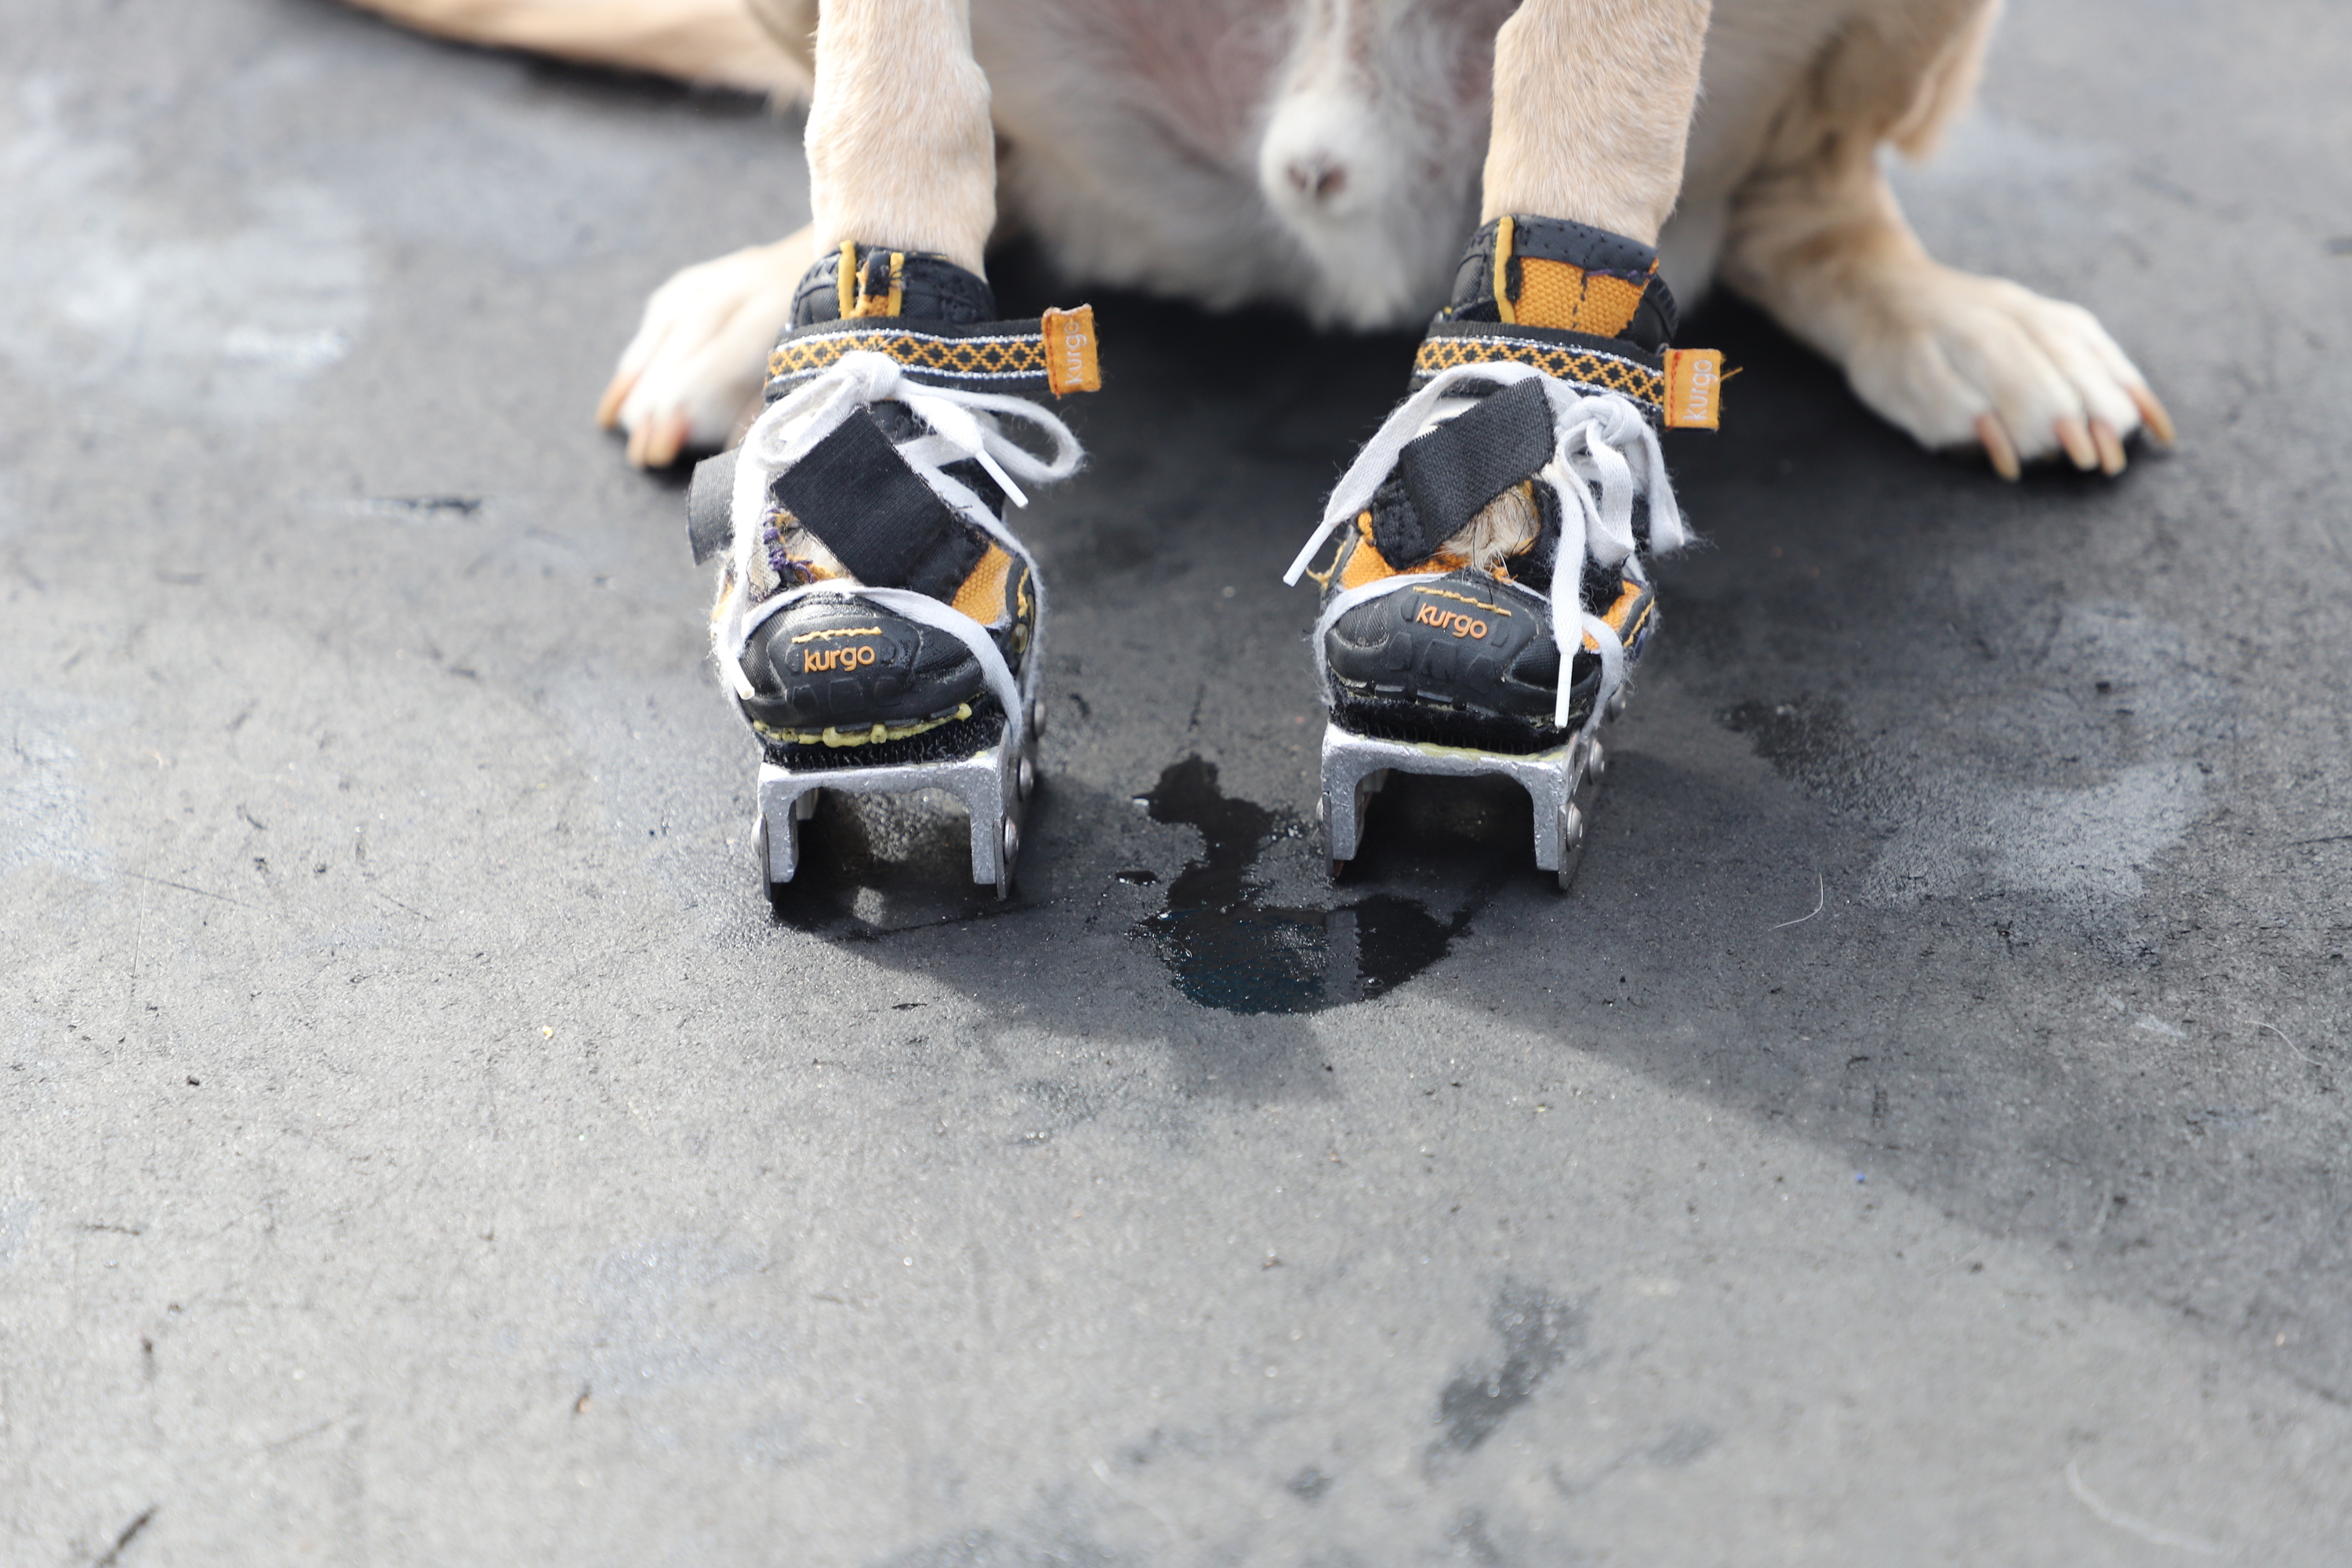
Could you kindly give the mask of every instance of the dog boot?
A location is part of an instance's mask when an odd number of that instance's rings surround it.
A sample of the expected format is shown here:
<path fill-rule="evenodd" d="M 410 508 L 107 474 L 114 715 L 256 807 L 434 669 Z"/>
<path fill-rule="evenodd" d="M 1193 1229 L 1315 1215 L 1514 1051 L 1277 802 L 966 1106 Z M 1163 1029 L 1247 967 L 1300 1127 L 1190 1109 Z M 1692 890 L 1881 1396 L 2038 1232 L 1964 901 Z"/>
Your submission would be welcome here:
<path fill-rule="evenodd" d="M 1433 321 L 1416 356 L 1413 387 L 1345 474 L 1286 580 L 1295 582 L 1336 533 L 1314 644 L 1329 717 L 1324 749 L 1324 813 L 1336 873 L 1355 853 L 1361 811 L 1388 772 L 1513 775 L 1536 797 L 1538 863 L 1568 884 L 1584 819 L 1578 796 L 1602 769 L 1597 729 L 1621 705 L 1658 618 L 1647 559 L 1689 542 L 1666 476 L 1657 432 L 1663 426 L 1715 426 L 1720 356 L 1668 348 L 1676 315 L 1652 247 L 1578 223 L 1507 216 L 1481 229 L 1464 258 L 1451 303 Z"/>
<path fill-rule="evenodd" d="M 739 447 L 698 467 L 689 495 L 689 527 L 698 560 L 724 557 L 711 629 L 720 676 L 764 748 L 755 845 L 771 899 L 797 869 L 797 824 L 813 816 L 819 789 L 889 794 L 934 787 L 958 794 L 971 812 L 973 878 L 1008 894 L 1042 718 L 1039 648 L 1045 605 L 1034 558 L 1003 521 L 1007 504 L 1026 505 L 1024 487 L 1066 479 L 1080 463 L 1079 445 L 1064 422 L 1020 393 L 1093 391 L 1099 384 L 1090 308 L 1048 311 L 1041 321 L 1001 321 L 987 282 L 940 257 L 847 246 L 812 268 L 796 296 L 793 322 L 772 354 L 765 407 Z"/>

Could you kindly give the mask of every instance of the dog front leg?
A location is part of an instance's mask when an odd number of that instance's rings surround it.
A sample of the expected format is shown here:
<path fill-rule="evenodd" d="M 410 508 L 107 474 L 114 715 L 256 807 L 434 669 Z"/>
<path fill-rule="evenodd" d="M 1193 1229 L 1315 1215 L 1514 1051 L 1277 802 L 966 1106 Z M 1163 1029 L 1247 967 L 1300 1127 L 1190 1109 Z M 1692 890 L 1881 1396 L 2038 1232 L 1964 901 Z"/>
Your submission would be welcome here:
<path fill-rule="evenodd" d="M 988 81 L 972 57 L 968 0 L 824 0 L 817 32 L 815 87 L 806 131 L 814 237 L 820 254 L 847 242 L 894 250 L 938 253 L 976 275 L 982 272 L 982 251 L 994 220 L 995 163 Z"/>
<path fill-rule="evenodd" d="M 1334 538 L 1315 646 L 1328 714 L 1322 786 L 1335 871 L 1356 852 L 1355 816 L 1383 770 L 1507 773 L 1534 797 L 1537 862 L 1567 882 L 1584 834 L 1585 791 L 1602 771 L 1599 728 L 1622 704 L 1655 625 L 1651 556 L 1687 544 L 1655 430 L 1668 415 L 1705 401 L 1668 391 L 1680 367 L 1715 362 L 1670 354 L 1675 313 L 1654 243 L 1678 193 L 1710 8 L 1706 0 L 1526 0 L 1496 34 L 1493 117 L 1479 226 L 1414 359 L 1414 388 L 1365 446 L 1325 505 L 1320 526 L 1288 570 L 1294 583 Z"/>
<path fill-rule="evenodd" d="M 1708 0 L 1527 0 L 1496 36 L 1493 128 L 1484 175 L 1482 223 L 1516 214 L 1570 219 L 1654 246 L 1679 190 L 1711 6 Z"/>
<path fill-rule="evenodd" d="M 1817 60 L 1777 120 L 1761 162 L 1734 195 L 1720 270 L 1727 285 L 1761 304 L 1793 334 L 1840 363 L 1860 399 L 1930 448 L 1980 445 L 1997 473 L 2014 480 L 2022 462 L 2063 453 L 2077 468 L 2118 473 L 2126 465 L 2124 439 L 2140 427 L 2168 445 L 2173 426 L 2139 371 L 2090 311 L 2002 279 L 1960 272 L 1934 261 L 1906 223 L 1877 159 L 1882 141 L 1921 153 L 1967 101 L 1997 7 L 1990 0 L 1913 0 L 1902 29 L 1851 28 Z"/>
<path fill-rule="evenodd" d="M 793 237 L 686 268 L 656 289 L 599 406 L 599 423 L 628 431 L 628 460 L 644 467 L 666 466 L 686 450 L 722 446 L 758 405 L 767 352 L 790 321 L 794 292 L 811 263 L 845 243 L 939 254 L 977 274 L 994 215 L 994 159 L 988 83 L 971 55 L 969 0 L 824 0 L 816 25 L 814 90 L 806 132 L 814 223 Z"/>

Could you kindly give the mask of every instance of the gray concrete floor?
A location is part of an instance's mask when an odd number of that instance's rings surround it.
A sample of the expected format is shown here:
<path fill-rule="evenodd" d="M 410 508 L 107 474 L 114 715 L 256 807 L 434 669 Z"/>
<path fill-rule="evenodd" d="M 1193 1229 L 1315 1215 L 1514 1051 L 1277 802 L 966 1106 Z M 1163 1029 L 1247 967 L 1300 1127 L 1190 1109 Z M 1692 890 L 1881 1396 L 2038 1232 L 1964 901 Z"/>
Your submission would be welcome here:
<path fill-rule="evenodd" d="M 24 0 L 12 14 L 0 110 L 0 1562 L 24 1563 L 1558 1564 L 2345 1563 L 2352 1546 L 2352 1176 L 2347 1167 L 2352 537 L 2341 424 L 2352 398 L 2352 39 L 2325 0 L 2240 8 L 2109 0 L 2017 7 L 1951 155 L 1903 183 L 1939 253 L 2092 304 L 2158 382 L 2184 440 L 2113 484 L 2044 472 L 2012 489 L 1875 426 L 1825 369 L 1748 312 L 1717 306 L 1696 328 L 1742 363 L 1726 433 L 1670 450 L 1709 548 L 1666 571 L 1667 630 L 1626 722 L 1579 886 L 1560 898 L 1525 862 L 1525 807 L 1491 794 L 1405 791 L 1355 884 L 1328 888 L 1314 832 L 1310 596 L 1275 581 L 1338 467 L 1399 388 L 1406 347 L 1103 295 L 1110 388 L 1076 413 L 1093 470 L 1025 518 L 1056 589 L 1048 784 L 1014 904 L 974 900 L 940 813 L 828 809 L 808 887 L 772 921 L 746 861 L 752 752 L 699 663 L 707 583 L 685 552 L 677 480 L 631 474 L 585 416 L 645 291 L 675 267 L 792 227 L 805 193 L 792 132 L 751 104 L 439 47 L 311 0 Z M 1189 864 L 1250 882 L 1286 958 L 1238 980 L 1152 919 Z"/>

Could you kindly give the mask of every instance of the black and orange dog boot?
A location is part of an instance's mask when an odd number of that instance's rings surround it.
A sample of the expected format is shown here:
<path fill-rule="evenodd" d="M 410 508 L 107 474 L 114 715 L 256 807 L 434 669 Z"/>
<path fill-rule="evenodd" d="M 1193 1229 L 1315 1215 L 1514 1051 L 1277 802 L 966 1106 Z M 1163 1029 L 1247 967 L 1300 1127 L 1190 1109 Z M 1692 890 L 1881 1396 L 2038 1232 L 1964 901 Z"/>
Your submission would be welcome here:
<path fill-rule="evenodd" d="M 1286 579 L 1295 583 L 1336 535 L 1313 640 L 1329 719 L 1323 749 L 1322 808 L 1335 876 L 1355 857 L 1368 804 L 1390 772 L 1513 777 L 1535 798 L 1537 864 L 1569 885 L 1603 755 L 1597 731 L 1623 703 L 1657 619 L 1648 560 L 1690 542 L 1674 499 L 1657 435 L 1664 426 L 1716 426 L 1720 356 L 1669 348 L 1676 315 L 1652 247 L 1577 223 L 1507 216 L 1479 230 L 1463 261 L 1452 303 L 1434 319 L 1417 353 L 1412 388 L 1345 474 Z"/>
<path fill-rule="evenodd" d="M 689 530 L 698 561 L 723 559 L 711 630 L 720 677 L 763 747 L 754 839 L 763 885 L 772 900 L 798 869 L 798 825 L 813 816 L 821 790 L 896 794 L 937 787 L 958 795 L 971 814 L 973 879 L 1008 895 L 1044 719 L 1039 670 L 1045 602 L 1034 559 L 1003 521 L 1007 505 L 1026 505 L 1025 485 L 1050 484 L 1076 471 L 1082 453 L 1067 426 L 1027 395 L 1095 390 L 1099 382 L 1090 308 L 1048 311 L 1040 321 L 1000 321 L 986 281 L 940 257 L 845 245 L 811 268 L 795 300 L 794 321 L 772 354 L 765 407 L 739 447 L 698 466 L 688 497 Z"/>

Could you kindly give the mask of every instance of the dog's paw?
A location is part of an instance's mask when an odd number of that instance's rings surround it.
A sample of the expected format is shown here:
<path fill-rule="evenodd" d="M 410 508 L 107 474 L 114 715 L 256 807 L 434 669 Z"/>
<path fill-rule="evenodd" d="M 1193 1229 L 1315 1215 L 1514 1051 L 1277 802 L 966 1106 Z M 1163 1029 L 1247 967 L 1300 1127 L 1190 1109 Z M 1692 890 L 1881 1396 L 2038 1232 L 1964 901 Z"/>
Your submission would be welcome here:
<path fill-rule="evenodd" d="M 757 408 L 769 352 L 790 320 L 794 288 L 812 259 L 807 231 L 773 245 L 752 247 L 678 271 L 649 297 L 637 333 L 625 351 L 596 412 L 599 425 L 626 431 L 628 461 L 639 467 L 665 467 L 688 450 L 719 448 Z"/>
<path fill-rule="evenodd" d="M 2171 421 L 2143 376 L 2091 312 L 2076 305 L 2046 298 L 2012 282 L 1932 267 L 1909 275 L 1847 348 L 1846 371 L 1858 395 L 1875 411 L 1932 448 L 1980 445 L 1997 473 L 2014 480 L 2025 462 L 2062 454 L 2078 468 L 2116 474 L 2126 466 L 2124 438 L 2141 428 L 2164 446 L 2174 439 Z"/>

